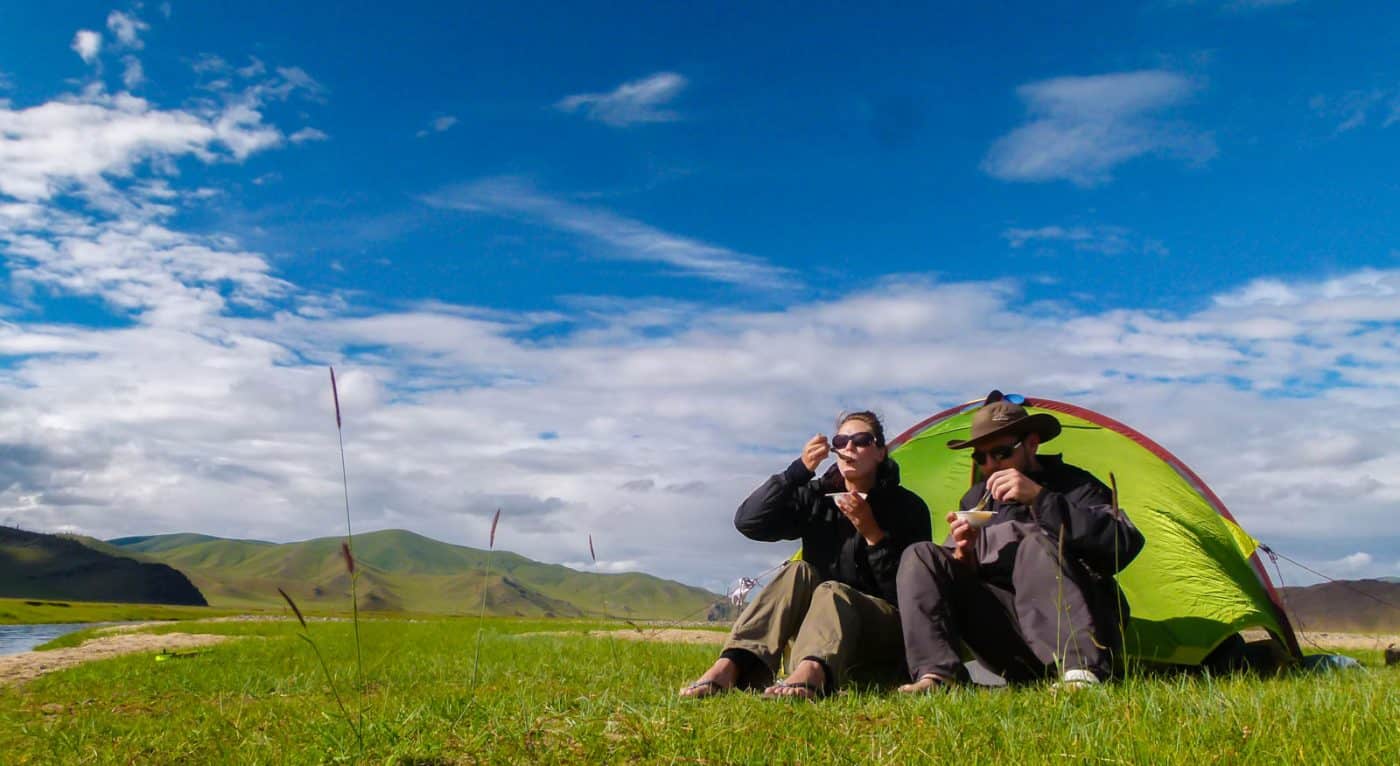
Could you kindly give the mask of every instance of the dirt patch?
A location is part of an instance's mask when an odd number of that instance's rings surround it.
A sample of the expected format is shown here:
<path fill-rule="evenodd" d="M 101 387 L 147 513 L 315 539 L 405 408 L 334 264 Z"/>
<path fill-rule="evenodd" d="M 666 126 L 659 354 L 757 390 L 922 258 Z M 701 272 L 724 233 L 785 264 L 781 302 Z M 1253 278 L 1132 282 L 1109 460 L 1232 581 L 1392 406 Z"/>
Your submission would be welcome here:
<path fill-rule="evenodd" d="M 652 629 L 632 630 L 590 631 L 590 637 L 608 637 L 628 640 L 694 644 L 723 644 L 729 634 L 715 631 L 676 629 Z"/>
<path fill-rule="evenodd" d="M 77 647 L 38 652 L 30 652 L 0 657 L 0 685 L 9 685 L 27 682 L 44 674 L 70 668 L 82 663 L 134 653 L 153 653 L 184 650 L 217 644 L 232 638 L 223 635 L 174 633 L 161 635 L 133 633 L 121 633 L 92 639 Z"/>
<path fill-rule="evenodd" d="M 139 631 L 150 627 L 176 624 L 175 621 L 150 621 L 101 627 L 93 629 L 95 634 L 128 633 Z"/>

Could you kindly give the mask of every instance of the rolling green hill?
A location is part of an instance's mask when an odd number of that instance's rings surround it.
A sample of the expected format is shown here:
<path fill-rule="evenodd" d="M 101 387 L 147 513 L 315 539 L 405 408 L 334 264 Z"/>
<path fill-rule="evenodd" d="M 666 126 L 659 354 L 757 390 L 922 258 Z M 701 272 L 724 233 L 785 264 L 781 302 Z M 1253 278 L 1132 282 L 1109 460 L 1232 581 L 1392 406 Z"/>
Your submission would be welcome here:
<path fill-rule="evenodd" d="M 537 562 L 507 551 L 496 551 L 491 559 L 490 577 L 484 577 L 488 551 L 443 543 L 405 530 L 390 530 L 356 535 L 354 542 L 361 610 L 472 614 L 480 608 L 484 586 L 489 613 L 528 616 L 603 616 L 637 619 L 705 619 L 709 607 L 722 597 L 704 590 L 639 573 L 605 574 L 580 572 L 561 566 Z M 341 538 L 323 538 L 288 544 L 228 539 L 192 534 L 117 538 L 105 545 L 151 560 L 163 562 L 187 574 L 215 607 L 273 606 L 280 604 L 279 586 L 292 595 L 304 609 L 342 609 L 349 603 L 350 580 L 340 553 Z"/>
<path fill-rule="evenodd" d="M 0 597 L 28 599 L 50 599 L 104 602 L 204 605 L 206 600 L 187 577 L 169 565 L 127 555 L 119 548 L 91 539 L 38 533 L 0 526 Z"/>

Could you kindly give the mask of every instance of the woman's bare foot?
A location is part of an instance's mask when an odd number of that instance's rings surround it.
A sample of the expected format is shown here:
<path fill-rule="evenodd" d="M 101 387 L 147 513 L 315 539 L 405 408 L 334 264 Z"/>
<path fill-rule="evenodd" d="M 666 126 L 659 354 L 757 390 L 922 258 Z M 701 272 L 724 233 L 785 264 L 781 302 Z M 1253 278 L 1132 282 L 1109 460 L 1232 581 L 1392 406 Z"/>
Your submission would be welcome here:
<path fill-rule="evenodd" d="M 738 679 L 739 670 L 738 666 L 734 661 L 721 656 L 701 678 L 680 690 L 678 695 L 682 698 L 702 698 L 726 692 L 733 688 Z"/>
<path fill-rule="evenodd" d="M 826 679 L 823 665 L 813 660 L 804 660 L 799 662 L 787 679 L 766 689 L 762 695 L 768 698 L 791 697 L 811 700 L 824 695 Z"/>

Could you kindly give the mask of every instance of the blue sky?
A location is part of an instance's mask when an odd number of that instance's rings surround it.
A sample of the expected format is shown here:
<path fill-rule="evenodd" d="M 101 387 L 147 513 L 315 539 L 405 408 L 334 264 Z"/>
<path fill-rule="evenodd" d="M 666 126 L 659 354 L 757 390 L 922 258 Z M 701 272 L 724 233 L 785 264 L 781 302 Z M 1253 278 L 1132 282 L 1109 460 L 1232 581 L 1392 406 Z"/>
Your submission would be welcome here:
<path fill-rule="evenodd" d="M 112 535 L 183 531 L 283 539 L 336 533 L 323 366 L 341 370 L 358 523 L 365 528 L 402 526 L 470 545 L 497 504 L 521 554 L 581 564 L 580 540 L 594 532 L 607 569 L 636 568 L 715 587 L 784 554 L 740 540 L 727 519 L 744 495 L 844 407 L 876 407 L 894 432 L 994 386 L 1083 403 L 1136 426 L 1191 462 L 1257 536 L 1339 576 L 1400 575 L 1400 537 L 1389 532 L 1400 491 L 1390 414 L 1400 401 L 1400 240 L 1394 151 L 1400 134 L 1400 11 L 1347 2 L 1159 2 L 865 10 L 738 4 L 702 8 L 514 5 L 444 10 L 438 4 L 356 5 L 67 4 L 9 9 L 0 29 L 0 396 L 9 414 L 0 419 L 0 518 L 31 527 Z M 1318 529 L 1316 513 L 1344 501 L 1359 523 Z"/>

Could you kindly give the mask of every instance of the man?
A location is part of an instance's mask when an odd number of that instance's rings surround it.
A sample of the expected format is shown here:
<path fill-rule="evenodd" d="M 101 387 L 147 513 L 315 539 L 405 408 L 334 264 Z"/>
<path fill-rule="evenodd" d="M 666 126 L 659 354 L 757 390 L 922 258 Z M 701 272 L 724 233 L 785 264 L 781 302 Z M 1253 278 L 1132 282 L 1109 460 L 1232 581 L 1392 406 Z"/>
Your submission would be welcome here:
<path fill-rule="evenodd" d="M 1058 676 L 1067 687 L 1096 683 L 1110 676 L 1128 611 L 1113 577 L 1141 551 L 1144 537 L 1114 505 L 1109 489 L 1087 472 L 1064 462 L 1059 455 L 1038 455 L 1038 447 L 1060 435 L 1060 422 L 1048 413 L 1032 414 L 993 390 L 972 418 L 970 439 L 948 442 L 949 449 L 972 449 L 972 460 L 982 476 L 962 498 L 961 509 L 982 507 L 994 513 L 984 528 L 949 513 L 950 536 L 943 546 L 918 542 L 904 551 L 896 580 L 907 662 L 913 682 L 899 688 L 906 693 L 926 692 L 969 680 L 957 650 L 964 642 L 986 667 L 1013 683 Z"/>

